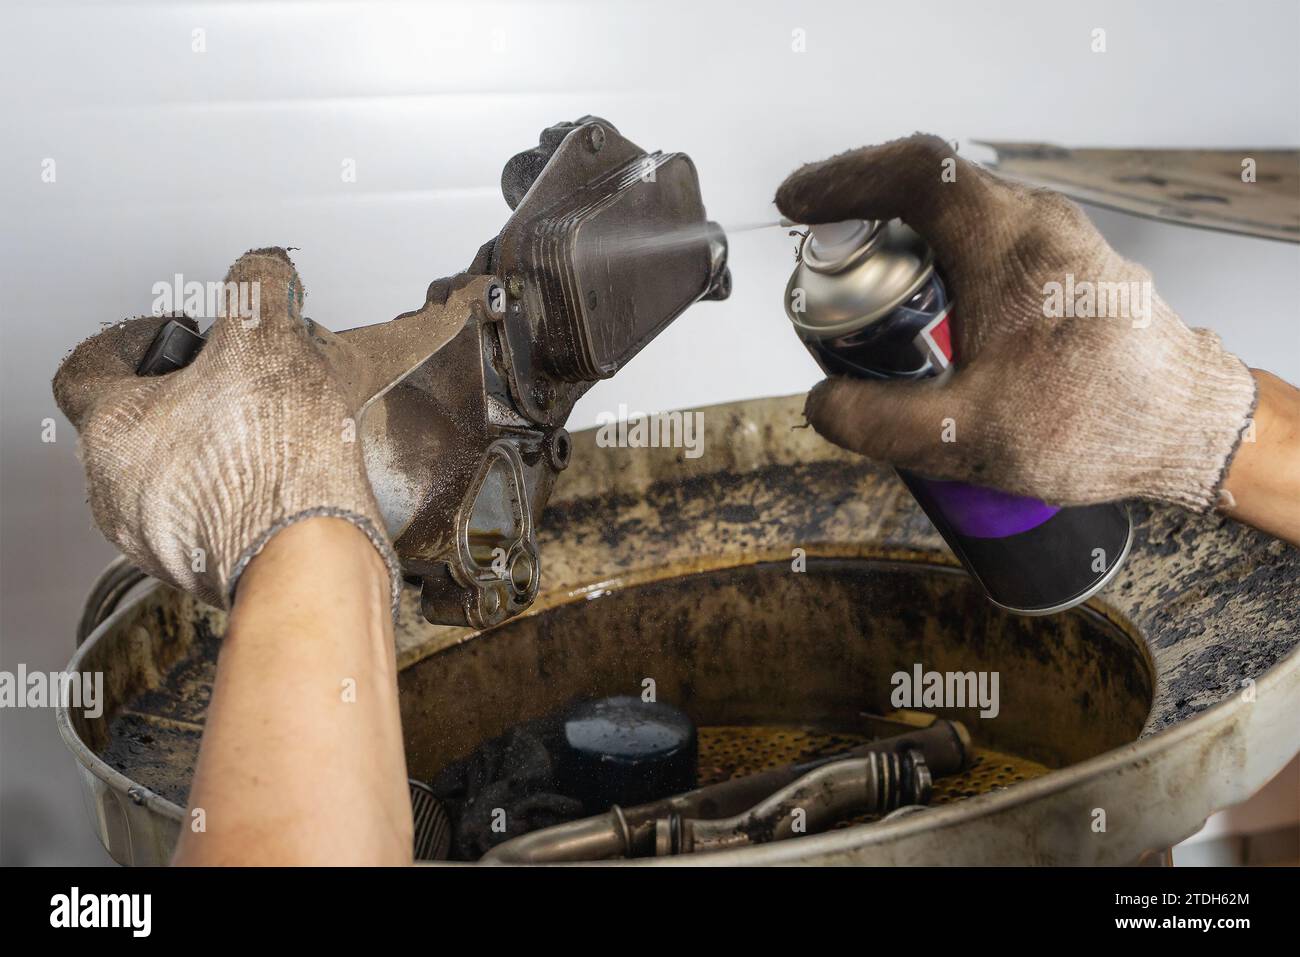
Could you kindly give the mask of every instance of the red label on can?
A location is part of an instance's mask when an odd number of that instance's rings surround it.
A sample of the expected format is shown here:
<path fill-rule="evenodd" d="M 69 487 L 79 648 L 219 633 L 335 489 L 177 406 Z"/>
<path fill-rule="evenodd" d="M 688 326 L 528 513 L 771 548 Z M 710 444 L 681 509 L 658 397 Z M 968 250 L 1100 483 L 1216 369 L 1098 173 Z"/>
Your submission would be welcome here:
<path fill-rule="evenodd" d="M 951 304 L 920 330 L 914 341 L 917 348 L 924 354 L 928 356 L 936 371 L 941 372 L 949 366 L 953 356 L 950 320 L 952 309 Z"/>

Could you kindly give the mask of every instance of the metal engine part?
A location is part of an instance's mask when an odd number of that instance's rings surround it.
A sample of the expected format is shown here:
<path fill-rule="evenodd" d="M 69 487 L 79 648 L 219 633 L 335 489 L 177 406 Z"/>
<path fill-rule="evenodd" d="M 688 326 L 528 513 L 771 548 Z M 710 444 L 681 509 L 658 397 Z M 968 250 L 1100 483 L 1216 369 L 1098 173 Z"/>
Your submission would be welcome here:
<path fill-rule="evenodd" d="M 432 284 L 423 308 L 387 323 L 341 332 L 336 341 L 365 350 L 376 389 L 360 428 L 373 488 L 408 578 L 422 582 L 421 612 L 432 623 L 491 626 L 525 609 L 537 594 L 542 571 L 534 531 L 557 476 L 568 464 L 572 445 L 564 425 L 577 399 L 598 380 L 613 375 L 687 307 L 701 298 L 724 299 L 730 290 L 725 234 L 705 216 L 694 165 L 684 153 L 644 152 L 601 118 L 587 117 L 543 130 L 538 147 L 513 157 L 503 172 L 502 191 L 514 212 L 497 238 L 484 246 L 465 274 Z"/>
<path fill-rule="evenodd" d="M 719 819 L 699 819 L 671 812 L 655 821 L 655 854 L 659 856 L 709 852 L 785 839 L 800 833 L 818 833 L 844 817 L 860 812 L 885 813 L 904 807 L 928 804 L 932 786 L 931 774 L 922 751 L 910 749 L 901 753 L 870 752 L 860 757 L 830 763 L 809 772 L 742 813 Z"/>

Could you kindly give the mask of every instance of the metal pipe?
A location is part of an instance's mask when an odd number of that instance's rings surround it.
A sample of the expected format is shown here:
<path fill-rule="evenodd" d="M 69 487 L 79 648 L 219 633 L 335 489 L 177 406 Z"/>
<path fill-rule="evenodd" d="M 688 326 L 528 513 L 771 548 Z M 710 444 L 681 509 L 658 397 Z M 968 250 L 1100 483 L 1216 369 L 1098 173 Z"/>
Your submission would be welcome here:
<path fill-rule="evenodd" d="M 888 812 L 904 805 L 928 803 L 932 778 L 919 750 L 901 754 L 877 752 L 829 764 L 811 771 L 742 813 L 724 819 L 689 819 L 673 813 L 656 821 L 656 856 L 709 852 L 785 839 L 795 834 L 812 834 L 851 814 Z"/>
<path fill-rule="evenodd" d="M 623 810 L 616 805 L 606 813 L 530 832 L 500 844 L 480 858 L 480 863 L 513 864 L 531 864 L 594 861 L 633 856 L 629 852 L 634 844 Z"/>

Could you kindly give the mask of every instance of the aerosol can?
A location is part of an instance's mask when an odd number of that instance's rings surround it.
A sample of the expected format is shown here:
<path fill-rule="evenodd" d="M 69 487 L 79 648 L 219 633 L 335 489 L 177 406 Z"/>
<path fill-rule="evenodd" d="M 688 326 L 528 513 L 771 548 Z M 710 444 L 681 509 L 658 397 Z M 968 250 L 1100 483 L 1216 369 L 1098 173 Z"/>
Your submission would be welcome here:
<path fill-rule="evenodd" d="M 943 374 L 953 359 L 950 326 L 954 308 L 928 247 L 915 232 L 900 222 L 853 220 L 813 227 L 803 238 L 796 268 L 786 289 L 786 311 L 802 341 L 827 374 L 890 380 L 910 380 Z M 928 478 L 901 469 L 897 472 L 950 548 L 995 604 L 1022 615 L 1044 615 L 1064 610 L 1086 601 L 1110 581 L 1127 555 L 1131 540 L 1131 524 L 1126 508 L 1118 502 L 1079 507 L 1056 507 L 1041 501 L 969 484 Z"/>

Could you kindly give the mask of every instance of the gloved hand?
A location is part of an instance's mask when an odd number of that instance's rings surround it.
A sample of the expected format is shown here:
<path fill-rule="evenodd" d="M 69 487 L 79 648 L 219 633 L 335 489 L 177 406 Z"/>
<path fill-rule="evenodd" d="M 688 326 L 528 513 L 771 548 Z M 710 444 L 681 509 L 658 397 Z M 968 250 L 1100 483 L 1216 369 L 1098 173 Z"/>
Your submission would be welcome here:
<path fill-rule="evenodd" d="M 128 320 L 83 342 L 62 362 L 53 383 L 56 402 L 78 431 L 94 520 L 104 535 L 141 569 L 216 606 L 229 607 L 242 570 L 274 534 L 297 520 L 329 515 L 352 521 L 368 536 L 389 567 L 395 609 L 401 572 L 366 474 L 355 418 L 363 400 L 349 391 L 347 374 L 314 341 L 301 317 L 303 287 L 287 254 L 279 248 L 246 252 L 231 268 L 225 280 L 258 292 L 253 310 L 228 307 L 212 328 L 207 344 L 189 366 L 163 376 L 137 377 L 135 368 L 166 319 L 151 317 Z"/>
<path fill-rule="evenodd" d="M 937 478 L 963 480 L 1070 506 L 1138 496 L 1203 510 L 1212 505 L 1254 406 L 1257 387 L 1248 369 L 1207 329 L 1190 330 L 1152 290 L 1150 273 L 1114 252 L 1078 207 L 1057 193 L 1014 185 L 958 157 L 942 139 L 920 135 L 846 153 L 796 170 L 780 187 L 775 201 L 786 218 L 814 225 L 851 219 L 902 219 L 928 241 L 955 305 L 952 317 L 955 370 L 942 381 L 887 382 L 830 378 L 809 394 L 805 414 L 819 433 L 840 446 Z M 1068 315 L 1070 290 L 1082 312 L 1087 282 L 1113 316 Z M 1099 283 L 1130 283 L 1128 309 L 1114 309 L 1119 288 Z M 955 441 L 943 441 L 946 418 L 955 424 Z"/>

